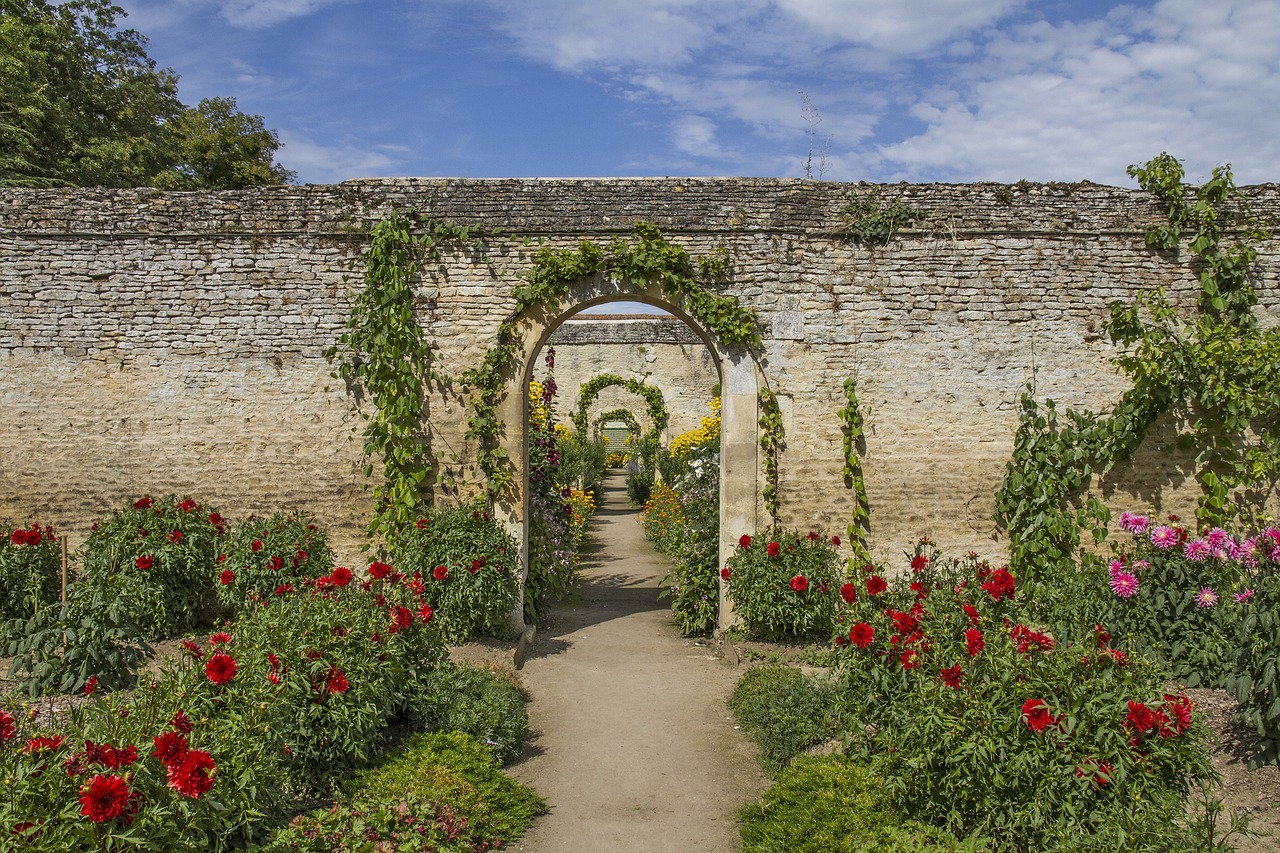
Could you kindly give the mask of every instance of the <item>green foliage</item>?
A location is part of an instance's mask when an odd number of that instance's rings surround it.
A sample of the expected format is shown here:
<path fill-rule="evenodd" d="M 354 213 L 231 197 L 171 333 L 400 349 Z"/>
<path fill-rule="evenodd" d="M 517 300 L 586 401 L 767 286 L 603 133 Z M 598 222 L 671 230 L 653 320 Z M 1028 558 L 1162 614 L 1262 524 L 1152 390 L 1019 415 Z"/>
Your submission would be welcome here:
<path fill-rule="evenodd" d="M 867 541 L 870 531 L 870 510 L 861 461 L 861 457 L 866 452 L 864 419 L 857 397 L 855 380 L 847 377 L 842 385 L 847 404 L 836 412 L 842 421 L 845 484 L 853 491 L 853 506 L 847 531 L 855 559 L 864 563 L 870 559 Z"/>
<path fill-rule="evenodd" d="M 122 10 L 107 0 L 78 0 L 57 4 L 43 0 L 5 0 L 0 6 L 0 175 L 0 186 L 54 187 L 67 186 L 223 188 L 288 182 L 293 175 L 270 161 L 279 144 L 273 132 L 262 129 L 262 118 L 238 113 L 230 99 L 213 99 L 190 111 L 177 97 L 177 77 L 170 69 L 158 69 L 146 53 L 147 39 L 135 30 L 116 28 Z"/>
<path fill-rule="evenodd" d="M 472 240 L 470 228 L 396 212 L 373 226 L 363 259 L 366 286 L 355 298 L 345 329 L 337 344 L 326 352 L 328 358 L 340 357 L 335 375 L 343 379 L 359 400 L 366 394 L 373 410 L 362 412 L 366 478 L 373 475 L 376 459 L 382 470 L 381 482 L 372 488 L 378 506 L 366 530 L 372 543 L 414 523 L 434 469 L 424 409 L 430 380 L 441 378 L 431 370 L 431 349 L 415 314 L 415 280 L 421 263 L 441 259 L 444 246 L 459 246 Z"/>
<path fill-rule="evenodd" d="M 528 720 L 524 696 L 514 679 L 514 672 L 507 677 L 477 666 L 445 664 L 428 673 L 418 680 L 408 705 L 410 718 L 415 728 L 425 731 L 448 732 L 463 732 L 487 744 L 503 763 L 509 763 L 517 758 L 528 734 Z"/>
<path fill-rule="evenodd" d="M 623 408 L 619 408 L 602 413 L 597 417 L 596 422 L 595 436 L 597 440 L 602 439 L 604 425 L 611 422 L 621 421 L 627 424 L 629 441 L 640 438 L 641 430 L 639 422 L 630 410 Z"/>
<path fill-rule="evenodd" d="M 10 634 L 4 623 L 12 619 L 26 620 L 38 614 L 41 610 L 58 602 L 61 590 L 61 544 L 51 528 L 33 524 L 26 528 L 0 523 L 0 641 L 5 640 Z"/>
<path fill-rule="evenodd" d="M 1269 553 L 1267 560 L 1260 560 L 1248 579 L 1254 592 L 1244 607 L 1237 637 L 1238 656 L 1235 672 L 1225 686 L 1242 705 L 1242 720 L 1259 736 L 1255 751 L 1250 760 L 1251 766 L 1280 763 L 1280 569 L 1280 530 L 1272 527 L 1258 540 Z"/>
<path fill-rule="evenodd" d="M 82 548 L 81 571 L 76 583 L 80 595 L 91 595 L 113 603 L 125 616 L 124 620 L 140 627 L 144 639 L 171 637 L 211 621 L 216 598 L 214 590 L 217 554 L 225 527 L 220 514 L 190 498 L 180 500 L 171 495 L 162 499 L 143 497 L 94 527 Z"/>
<path fill-rule="evenodd" d="M 621 386 L 627 391 L 643 397 L 647 401 L 652 428 L 641 440 L 640 451 L 642 468 L 652 474 L 659 445 L 661 433 L 668 423 L 669 415 L 661 389 L 637 379 L 624 379 L 616 374 L 604 373 L 593 377 L 581 385 L 577 404 L 571 416 L 579 437 L 585 441 L 588 434 L 587 425 L 590 407 L 600 392 L 608 387 Z M 631 415 L 631 422 L 636 421 Z"/>
<path fill-rule="evenodd" d="M 513 476 L 497 443 L 500 427 L 496 405 L 504 389 L 504 376 L 519 358 L 519 319 L 530 311 L 555 306 L 568 292 L 570 284 L 595 275 L 605 275 L 628 291 L 640 291 L 657 282 L 663 294 L 718 336 L 726 347 L 759 348 L 759 321 L 755 312 L 740 305 L 735 298 L 714 293 L 713 288 L 728 275 L 728 252 L 721 250 L 694 263 L 686 250 L 667 241 L 653 223 L 635 223 L 630 241 L 617 237 L 606 247 L 584 240 L 576 250 L 539 249 L 524 284 L 513 290 L 515 304 L 512 316 L 500 325 L 494 345 L 488 350 L 482 365 L 463 374 L 463 381 L 477 392 L 473 397 L 467 436 L 481 443 L 476 462 L 489 478 L 488 493 L 497 494 L 510 486 Z M 582 434 L 587 430 L 585 422 L 577 427 Z"/>
<path fill-rule="evenodd" d="M 345 787 L 346 794 L 336 806 L 297 817 L 263 847 L 263 853 L 291 851 L 369 853 L 384 850 L 459 853 L 502 847 L 519 837 L 547 807 L 533 791 L 505 776 L 486 747 L 464 733 L 414 735 L 387 761 L 354 777 Z"/>
<path fill-rule="evenodd" d="M 996 850 L 1161 850 L 1178 841 L 1188 795 L 1198 780 L 1212 778 L 1205 728 L 1184 694 L 1170 693 L 1161 670 L 1137 655 L 1111 648 L 1101 630 L 1093 643 L 1070 645 L 1025 621 L 1023 593 L 1010 573 L 976 561 L 945 562 L 927 548 L 917 548 L 909 575 L 887 583 L 883 572 L 849 581 L 840 642 L 847 655 L 837 677 L 852 750 L 864 749 L 898 806 L 909 816 L 960 834 L 990 835 Z"/>
<path fill-rule="evenodd" d="M 251 518 L 236 525 L 234 532 L 222 538 L 215 587 L 220 603 L 233 615 L 240 615 L 272 598 L 285 583 L 301 587 L 304 579 L 314 579 L 327 574 L 334 568 L 334 555 L 328 544 L 326 534 L 317 525 L 312 517 L 299 513 L 279 512 L 267 519 Z"/>
<path fill-rule="evenodd" d="M 776 395 L 768 389 L 762 388 L 759 392 L 760 417 L 758 423 L 761 429 L 759 441 L 764 461 L 765 484 L 762 489 L 762 498 L 766 509 L 770 515 L 773 527 L 780 526 L 780 498 L 778 490 L 780 471 L 780 456 L 785 444 L 784 429 Z"/>
<path fill-rule="evenodd" d="M 1101 474 L 1134 451 L 1158 416 L 1171 413 L 1179 430 L 1179 445 L 1196 450 L 1196 478 L 1202 489 L 1196 516 L 1202 524 L 1213 525 L 1255 512 L 1275 491 L 1280 469 L 1280 330 L 1260 330 L 1252 311 L 1257 299 L 1252 283 L 1258 244 L 1266 235 L 1239 214 L 1238 196 L 1229 167 L 1216 168 L 1210 181 L 1195 190 L 1184 185 L 1182 164 L 1165 153 L 1141 166 L 1130 166 L 1129 173 L 1161 202 L 1167 222 L 1146 234 L 1147 246 L 1175 254 L 1186 240 L 1201 287 L 1197 316 L 1183 318 L 1161 291 L 1145 294 L 1133 305 L 1113 303 L 1107 329 L 1112 341 L 1126 349 L 1114 362 L 1133 384 L 1108 415 L 1067 411 L 1067 425 L 1059 426 L 1052 400 L 1042 415 L 1030 395 L 1024 396 L 1013 456 L 997 497 L 997 519 L 1009 530 L 1013 567 L 1033 578 L 1066 565 L 1078 547 L 1080 528 L 1105 529 L 1106 509 L 1094 499 L 1076 505 L 1093 474 Z"/>
<path fill-rule="evenodd" d="M 148 676 L 132 694 L 96 692 L 87 704 L 73 706 L 65 715 L 16 713 L 17 742 L 40 736 L 49 738 L 46 750 L 0 749 L 0 824 L 7 834 L 17 823 L 36 823 L 23 848 L 38 853 L 125 849 L 192 852 L 243 849 L 290 806 L 292 796 L 330 790 L 344 772 L 369 761 L 391 716 L 403 712 L 414 681 L 438 663 L 444 652 L 432 627 L 411 611 L 422 603 L 411 582 L 387 579 L 364 588 L 330 576 L 303 593 L 277 597 L 228 628 L 201 639 L 184 641 L 181 658 L 165 662 L 158 677 Z M 78 797 L 93 776 L 117 775 L 137 813 L 96 822 L 83 818 Z M 180 791 L 182 776 L 156 754 L 156 737 L 178 733 L 185 740 L 179 757 L 198 750 L 206 760 L 208 789 Z M 107 744 L 113 753 L 93 755 Z"/>
<path fill-rule="evenodd" d="M 775 770 L 785 766 L 806 750 L 832 739 L 838 734 L 838 722 L 832 713 L 833 695 L 829 686 L 791 666 L 767 664 L 750 668 L 738 682 L 728 701 L 728 705 L 738 723 L 758 744 L 766 767 Z"/>
<path fill-rule="evenodd" d="M 829 635 L 834 617 L 834 591 L 837 559 L 832 541 L 812 531 L 807 534 L 772 528 L 753 537 L 743 535 L 738 548 L 728 561 L 724 576 L 736 615 L 749 635 L 763 639 L 794 639 Z"/>
<path fill-rule="evenodd" d="M 606 448 L 599 440 L 588 440 L 576 435 L 559 436 L 558 443 L 560 450 L 560 482 L 589 493 L 598 498 L 606 466 Z"/>
<path fill-rule="evenodd" d="M 670 486 L 654 487 L 654 494 L 669 503 L 666 508 L 650 503 L 645 512 L 646 532 L 652 527 L 655 546 L 673 560 L 672 570 L 662 582 L 663 588 L 660 598 L 670 597 L 674 620 L 684 636 L 707 635 L 717 626 L 719 607 L 719 586 L 717 569 L 719 560 L 719 445 L 718 441 L 688 448 L 664 467 Z M 661 517 L 665 508 L 668 518 Z"/>
<path fill-rule="evenodd" d="M 499 636 L 508 629 L 514 606 L 519 569 L 517 544 L 496 521 L 484 505 L 480 502 L 443 509 L 431 509 L 414 524 L 397 532 L 390 544 L 391 557 L 398 570 L 421 579 L 426 600 L 434 610 L 434 617 L 444 638 L 451 643 L 462 643 L 480 631 Z"/>
<path fill-rule="evenodd" d="M 873 188 L 867 194 L 860 194 L 851 189 L 848 194 L 849 201 L 839 212 L 843 219 L 840 235 L 846 240 L 868 246 L 885 245 L 902 228 L 908 226 L 925 215 L 925 210 L 904 205 L 899 197 L 886 204 L 881 198 L 880 188 Z"/>
<path fill-rule="evenodd" d="M 30 618 L 9 623 L 8 629 L 12 636 L 4 652 L 13 659 L 7 676 L 15 679 L 32 698 L 50 692 L 69 693 L 81 690 L 90 679 L 97 676 L 104 690 L 115 690 L 131 686 L 137 669 L 152 649 L 140 639 L 144 633 L 133 621 L 120 589 L 107 585 L 71 586 L 66 602 L 46 607 Z"/>
<path fill-rule="evenodd" d="M 631 503 L 636 506 L 643 506 L 651 500 L 654 485 L 653 475 L 640 468 L 640 469 L 628 472 L 626 483 L 628 497 Z"/>
<path fill-rule="evenodd" d="M 947 831 L 906 818 L 894 804 L 883 782 L 865 764 L 839 755 L 799 758 L 784 769 L 759 802 L 750 804 L 739 811 L 743 853 L 861 853 L 866 850 L 881 853 L 914 853 L 925 850 L 941 853 L 977 853 L 991 849 L 987 841 L 978 837 L 959 841 Z"/>
<path fill-rule="evenodd" d="M 177 162 L 158 177 L 156 184 L 164 189 L 192 190 L 201 189 L 237 189 L 290 183 L 297 174 L 275 163 L 273 159 L 281 144 L 275 131 L 265 128 L 263 117 L 239 112 L 234 97 L 203 98 L 196 107 L 182 111 L 172 123 L 171 129 L 181 154 Z"/>

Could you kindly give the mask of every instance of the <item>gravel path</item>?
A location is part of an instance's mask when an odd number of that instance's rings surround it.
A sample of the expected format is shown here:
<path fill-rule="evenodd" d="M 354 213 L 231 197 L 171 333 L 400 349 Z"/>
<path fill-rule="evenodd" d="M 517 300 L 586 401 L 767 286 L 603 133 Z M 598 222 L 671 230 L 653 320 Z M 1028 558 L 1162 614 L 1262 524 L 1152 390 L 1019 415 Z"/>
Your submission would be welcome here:
<path fill-rule="evenodd" d="M 623 477 L 616 473 L 606 478 L 604 500 L 593 521 L 577 594 L 542 620 L 521 674 L 533 698 L 529 708 L 534 737 L 527 757 L 509 771 L 534 788 L 549 802 L 550 813 L 539 820 L 514 849 L 537 853 L 624 851 L 713 853 L 738 849 L 735 810 L 764 791 L 767 783 L 755 760 L 754 747 L 735 728 L 724 702 L 741 672 L 724 661 L 712 641 L 681 638 L 665 602 L 657 602 L 658 584 L 670 564 L 646 542 L 634 510 L 628 506 Z"/>

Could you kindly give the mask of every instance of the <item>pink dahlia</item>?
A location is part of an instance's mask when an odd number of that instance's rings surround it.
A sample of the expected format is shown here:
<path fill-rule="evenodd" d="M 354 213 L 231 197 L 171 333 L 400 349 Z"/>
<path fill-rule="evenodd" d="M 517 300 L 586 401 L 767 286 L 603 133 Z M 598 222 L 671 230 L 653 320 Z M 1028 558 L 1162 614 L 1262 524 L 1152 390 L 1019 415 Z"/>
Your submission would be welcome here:
<path fill-rule="evenodd" d="M 1130 598 L 1135 594 L 1138 588 L 1138 581 L 1135 575 L 1129 572 L 1120 571 L 1112 573 L 1109 583 L 1114 594 L 1122 598 Z"/>
<path fill-rule="evenodd" d="M 1177 546 L 1179 541 L 1179 536 L 1176 529 L 1167 525 L 1159 525 L 1152 530 L 1151 537 L 1151 541 L 1154 546 L 1161 550 L 1168 550 Z"/>

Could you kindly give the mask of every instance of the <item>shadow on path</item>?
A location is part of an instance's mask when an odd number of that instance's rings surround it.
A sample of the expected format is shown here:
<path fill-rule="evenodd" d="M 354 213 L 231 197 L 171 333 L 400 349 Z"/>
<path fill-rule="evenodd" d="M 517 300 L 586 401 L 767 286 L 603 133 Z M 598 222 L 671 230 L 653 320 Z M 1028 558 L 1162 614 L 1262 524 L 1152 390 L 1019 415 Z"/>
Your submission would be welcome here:
<path fill-rule="evenodd" d="M 727 853 L 739 847 L 734 813 L 740 805 L 755 798 L 766 785 L 752 746 L 735 728 L 724 703 L 740 672 L 724 662 L 711 640 L 681 638 L 667 605 L 656 597 L 670 563 L 646 542 L 635 511 L 627 503 L 624 478 L 615 472 L 606 479 L 603 503 L 594 515 L 576 592 L 542 621 L 521 674 L 533 697 L 529 710 L 536 741 L 511 773 L 546 797 L 551 809 L 514 848 L 534 853 L 621 851 Z"/>

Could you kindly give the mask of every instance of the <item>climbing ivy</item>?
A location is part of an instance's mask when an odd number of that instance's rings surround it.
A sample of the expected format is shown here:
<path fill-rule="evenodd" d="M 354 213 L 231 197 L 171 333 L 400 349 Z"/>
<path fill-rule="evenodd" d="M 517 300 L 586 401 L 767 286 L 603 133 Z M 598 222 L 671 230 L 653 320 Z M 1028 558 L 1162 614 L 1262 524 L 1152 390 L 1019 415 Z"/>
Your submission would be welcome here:
<path fill-rule="evenodd" d="M 509 489 L 514 475 L 505 463 L 506 453 L 498 444 L 501 424 L 497 416 L 497 404 L 503 392 L 503 374 L 513 366 L 520 355 L 519 321 L 528 311 L 553 307 L 567 295 L 570 284 L 590 276 L 603 275 L 630 291 L 640 291 L 657 282 L 663 294 L 718 336 L 725 346 L 760 347 L 759 320 L 754 311 L 739 304 L 735 298 L 718 294 L 711 289 L 728 276 L 728 253 L 722 248 L 694 263 L 686 250 L 665 240 L 656 224 L 636 223 L 629 240 L 618 237 L 605 246 L 584 240 L 576 250 L 539 249 L 524 283 L 513 290 L 515 305 L 512 314 L 499 326 L 495 343 L 487 352 L 481 365 L 464 373 L 463 379 L 474 391 L 467 435 L 478 442 L 477 463 L 487 476 L 490 497 Z M 585 422 L 578 430 L 585 434 Z"/>
<path fill-rule="evenodd" d="M 1010 533 L 1011 563 L 1029 577 L 1064 564 L 1076 551 L 1083 528 L 1102 538 L 1110 514 L 1100 500 L 1080 499 L 1095 474 L 1104 474 L 1117 462 L 1132 454 L 1158 416 L 1172 414 L 1183 446 L 1196 450 L 1196 478 L 1202 490 L 1196 517 L 1203 524 L 1219 524 L 1274 495 L 1280 467 L 1280 330 L 1260 331 L 1252 310 L 1257 301 L 1252 282 L 1257 246 L 1265 233 L 1239 216 L 1237 194 L 1229 167 L 1216 168 L 1209 183 L 1194 189 L 1184 185 L 1182 164 L 1164 153 L 1143 165 L 1128 170 L 1160 203 L 1167 219 L 1144 237 L 1150 248 L 1176 255 L 1186 243 L 1201 285 L 1195 316 L 1184 317 L 1160 290 L 1144 294 L 1132 305 L 1112 303 L 1107 328 L 1111 341 L 1127 349 L 1113 360 L 1133 384 L 1109 414 L 1067 411 L 1061 424 L 1053 401 L 1046 401 L 1043 412 L 1029 392 L 1023 396 L 1013 453 L 997 496 L 997 519 Z"/>
<path fill-rule="evenodd" d="M 646 471 L 652 473 L 660 441 L 661 433 L 668 423 L 669 415 L 661 390 L 638 379 L 624 379 L 616 374 L 606 373 L 593 377 L 581 386 L 577 406 L 572 415 L 576 431 L 585 440 L 587 436 L 587 424 L 590 405 L 602 390 L 609 387 L 619 386 L 646 399 L 652 426 L 641 442 L 641 459 Z"/>
<path fill-rule="evenodd" d="M 336 345 L 328 349 L 325 356 L 338 359 L 335 376 L 344 380 L 358 400 L 366 397 L 373 407 L 362 410 L 366 478 L 381 464 L 382 481 L 371 488 L 378 505 L 366 529 L 370 542 L 392 535 L 399 528 L 416 520 L 423 497 L 422 489 L 434 467 L 423 413 L 429 381 L 444 379 L 431 370 L 431 349 L 416 318 L 414 280 L 421 262 L 438 260 L 445 245 L 480 241 L 477 231 L 440 220 L 420 218 L 411 211 L 393 214 L 371 227 L 368 246 L 361 257 L 365 287 L 355 298 L 346 326 Z"/>
<path fill-rule="evenodd" d="M 758 422 L 761 429 L 759 443 L 764 459 L 765 484 L 762 489 L 763 501 L 775 528 L 780 526 L 779 470 L 780 454 L 785 445 L 784 429 L 776 395 L 770 389 L 762 388 L 758 395 L 759 406 L 761 414 Z"/>
<path fill-rule="evenodd" d="M 640 424 L 632 412 L 624 408 L 619 408 L 602 413 L 596 420 L 595 429 L 595 437 L 598 441 L 603 437 L 604 424 L 615 421 L 622 421 L 627 425 L 629 437 L 638 437 L 641 432 Z"/>
<path fill-rule="evenodd" d="M 846 403 L 837 413 L 843 422 L 843 448 L 845 460 L 843 475 L 846 483 L 853 491 L 853 505 L 850 523 L 846 529 L 856 559 L 862 562 L 871 562 L 867 541 L 870 530 L 870 509 L 864 481 L 861 458 L 865 451 L 864 419 L 856 393 L 856 381 L 851 377 L 844 380 L 843 387 Z"/>
<path fill-rule="evenodd" d="M 868 194 L 859 194 L 851 189 L 848 195 L 848 202 L 839 212 L 843 220 L 839 235 L 850 241 L 869 246 L 884 245 L 903 227 L 926 215 L 923 209 L 905 206 L 898 197 L 886 204 L 881 198 L 879 188 L 873 188 Z"/>

